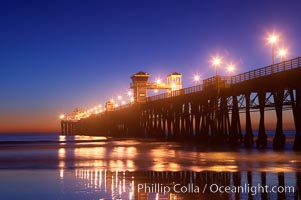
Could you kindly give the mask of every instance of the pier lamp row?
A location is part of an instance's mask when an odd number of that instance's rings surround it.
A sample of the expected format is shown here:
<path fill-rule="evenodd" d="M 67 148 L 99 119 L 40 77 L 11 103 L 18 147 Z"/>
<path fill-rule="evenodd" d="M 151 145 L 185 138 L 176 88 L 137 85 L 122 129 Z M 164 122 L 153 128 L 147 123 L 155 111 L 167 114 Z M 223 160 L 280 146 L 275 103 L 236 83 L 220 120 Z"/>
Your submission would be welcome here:
<path fill-rule="evenodd" d="M 84 118 L 90 117 L 93 114 L 99 114 L 107 110 L 106 109 L 106 108 L 101 105 L 103 104 L 99 104 L 99 105 L 93 107 L 89 109 L 83 110 L 77 110 L 72 113 L 68 114 L 61 114 L 59 117 L 59 119 L 64 120 L 78 120 Z M 120 94 L 119 96 L 118 94 L 116 102 L 112 97 L 109 101 L 113 103 L 114 107 L 116 108 L 120 106 L 128 104 L 127 103 L 127 102 Z M 134 100 L 132 91 L 129 91 L 126 93 L 129 99 L 128 98 L 128 103 L 132 103 Z M 118 103 L 119 102 L 121 103 Z"/>
<path fill-rule="evenodd" d="M 273 33 L 271 34 L 269 34 L 267 40 L 270 45 L 271 43 L 272 51 L 272 64 L 274 64 L 275 48 L 278 44 L 277 55 L 280 59 L 280 61 L 282 61 L 286 58 L 288 54 L 288 50 L 284 47 L 279 46 L 279 41 L 281 41 L 280 38 L 279 34 Z"/>

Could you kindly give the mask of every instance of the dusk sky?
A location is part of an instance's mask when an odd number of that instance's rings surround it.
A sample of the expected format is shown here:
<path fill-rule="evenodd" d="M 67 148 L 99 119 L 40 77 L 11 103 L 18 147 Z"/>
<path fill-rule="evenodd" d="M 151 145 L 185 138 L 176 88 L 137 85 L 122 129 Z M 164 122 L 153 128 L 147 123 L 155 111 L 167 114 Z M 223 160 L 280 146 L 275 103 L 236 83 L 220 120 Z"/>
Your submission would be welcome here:
<path fill-rule="evenodd" d="M 45 1 L 28 1 L 0 0 L 0 132 L 50 132 L 59 131 L 59 114 L 71 112 L 76 107 L 86 109 L 103 103 L 107 100 L 118 95 L 123 95 L 128 91 L 131 75 L 141 70 L 150 73 L 152 81 L 158 77 L 164 78 L 168 74 L 175 71 L 183 74 L 184 87 L 193 86 L 192 77 L 197 72 L 203 79 L 213 76 L 215 72 L 210 62 L 211 56 L 220 55 L 223 59 L 224 64 L 231 62 L 235 63 L 239 73 L 271 64 L 271 48 L 266 39 L 273 32 L 279 34 L 279 42 L 277 47 L 286 47 L 289 52 L 288 58 L 293 58 L 301 56 L 301 12 L 301 1 L 191 1 L 171 1 L 167 0 L 149 1 L 114 0 L 84 1 Z M 225 69 L 219 69 L 219 74 L 226 75 Z"/>

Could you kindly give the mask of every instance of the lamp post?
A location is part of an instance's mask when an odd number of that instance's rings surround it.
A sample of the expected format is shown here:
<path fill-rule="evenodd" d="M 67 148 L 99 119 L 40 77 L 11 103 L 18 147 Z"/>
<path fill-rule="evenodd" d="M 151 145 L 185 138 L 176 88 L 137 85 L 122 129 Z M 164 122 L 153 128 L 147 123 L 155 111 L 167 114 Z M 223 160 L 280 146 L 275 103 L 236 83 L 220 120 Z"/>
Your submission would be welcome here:
<path fill-rule="evenodd" d="M 268 38 L 269 42 L 270 44 L 271 42 L 272 48 L 272 63 L 274 66 L 274 52 L 275 44 L 278 40 L 278 36 L 276 35 L 272 35 Z"/>
<path fill-rule="evenodd" d="M 215 67 L 215 76 L 217 76 L 217 68 L 220 66 L 221 62 L 221 58 L 218 57 L 214 57 L 212 61 L 212 63 Z"/>
<path fill-rule="evenodd" d="M 220 65 L 221 63 L 221 58 L 217 57 L 214 57 L 212 60 L 212 64 L 215 68 L 215 82 L 216 92 L 215 94 L 216 96 L 214 100 L 214 108 L 213 127 L 213 133 L 216 135 L 218 135 L 218 118 L 217 120 L 218 112 L 218 100 L 220 91 L 219 84 L 219 80 L 218 76 L 217 69 Z"/>

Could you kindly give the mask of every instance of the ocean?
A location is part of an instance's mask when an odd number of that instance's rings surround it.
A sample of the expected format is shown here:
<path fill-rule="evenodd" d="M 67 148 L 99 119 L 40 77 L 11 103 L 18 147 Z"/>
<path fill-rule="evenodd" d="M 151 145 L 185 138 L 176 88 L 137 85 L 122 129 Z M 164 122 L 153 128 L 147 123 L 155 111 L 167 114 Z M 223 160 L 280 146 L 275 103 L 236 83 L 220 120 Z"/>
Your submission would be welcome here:
<path fill-rule="evenodd" d="M 0 134 L 0 199 L 7 200 L 21 199 L 26 200 L 33 200 L 37 199 L 50 200 L 76 199 L 83 200 L 118 199 L 241 199 L 300 199 L 301 179 L 301 152 L 291 151 L 294 131 L 286 131 L 287 143 L 284 151 L 273 151 L 271 142 L 266 149 L 246 148 L 206 147 L 189 143 L 167 142 L 148 139 L 121 139 L 107 140 L 103 137 L 77 136 L 60 136 L 60 134 Z M 274 131 L 268 133 L 270 142 L 274 133 Z"/>

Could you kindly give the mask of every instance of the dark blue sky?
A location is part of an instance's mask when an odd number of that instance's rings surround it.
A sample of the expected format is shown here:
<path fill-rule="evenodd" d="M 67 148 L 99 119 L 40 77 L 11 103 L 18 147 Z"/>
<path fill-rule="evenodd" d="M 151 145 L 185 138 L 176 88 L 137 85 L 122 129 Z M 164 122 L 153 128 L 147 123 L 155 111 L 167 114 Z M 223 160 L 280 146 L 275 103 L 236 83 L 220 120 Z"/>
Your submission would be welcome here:
<path fill-rule="evenodd" d="M 280 39 L 279 45 L 288 48 L 290 59 L 301 55 L 300 43 L 301 27 L 300 1 L 186 1 L 171 1 L 167 0 L 153 1 L 110 0 L 88 1 L 27 1 L 1 0 L 0 5 L 0 132 L 11 131 L 49 131 L 58 130 L 58 123 L 57 116 L 62 112 L 72 111 L 75 107 L 89 108 L 127 91 L 130 83 L 130 76 L 140 70 L 149 72 L 153 79 L 159 76 L 163 78 L 170 72 L 177 71 L 183 73 L 184 87 L 193 85 L 191 78 L 195 73 L 201 74 L 204 79 L 214 75 L 214 69 L 210 64 L 211 56 L 218 55 L 222 56 L 224 62 L 233 62 L 237 65 L 238 73 L 271 64 L 271 48 L 267 43 L 266 38 L 268 34 L 274 32 L 279 33 Z M 219 73 L 226 75 L 225 70 L 219 68 Z"/>

